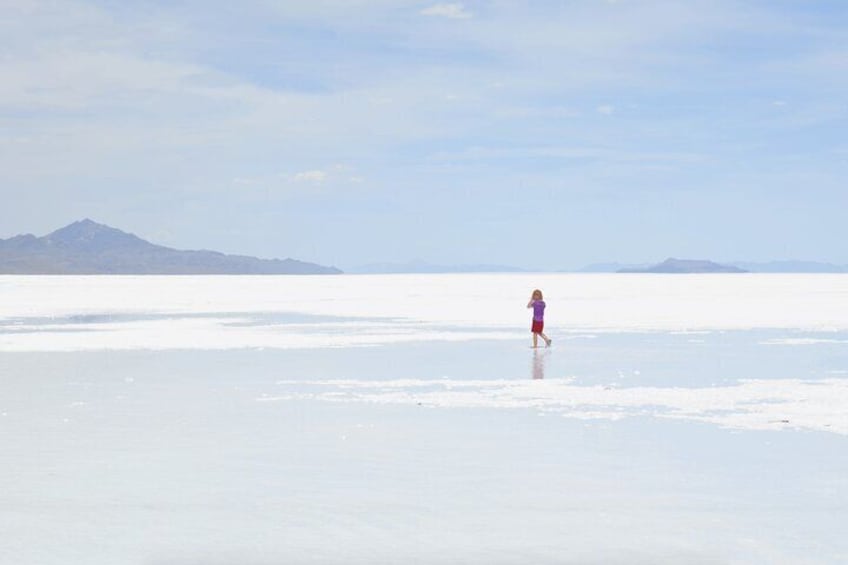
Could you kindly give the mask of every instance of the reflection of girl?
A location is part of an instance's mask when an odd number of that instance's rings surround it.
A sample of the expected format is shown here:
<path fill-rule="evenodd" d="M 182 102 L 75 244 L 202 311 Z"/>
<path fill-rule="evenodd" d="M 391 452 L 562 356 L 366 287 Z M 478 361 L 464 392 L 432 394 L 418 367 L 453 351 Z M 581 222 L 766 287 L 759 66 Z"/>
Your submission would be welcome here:
<path fill-rule="evenodd" d="M 533 308 L 533 319 L 531 329 L 533 336 L 533 348 L 537 348 L 537 344 L 538 336 L 541 336 L 547 347 L 551 345 L 552 340 L 543 333 L 544 323 L 544 316 L 545 304 L 541 290 L 537 289 L 533 291 L 532 296 L 526 307 Z"/>
<path fill-rule="evenodd" d="M 539 352 L 537 349 L 533 351 L 532 379 L 537 380 L 545 379 L 545 364 L 550 351 Z"/>

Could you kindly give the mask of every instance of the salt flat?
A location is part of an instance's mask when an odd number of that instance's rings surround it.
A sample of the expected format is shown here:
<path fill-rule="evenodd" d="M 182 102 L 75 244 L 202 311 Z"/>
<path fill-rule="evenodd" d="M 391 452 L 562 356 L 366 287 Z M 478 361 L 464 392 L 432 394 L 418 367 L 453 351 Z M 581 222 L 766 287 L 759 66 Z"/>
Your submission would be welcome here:
<path fill-rule="evenodd" d="M 848 275 L 539 275 L 535 274 L 305 277 L 0 277 L 0 548 L 0 563 L 268 564 L 273 563 L 641 563 L 839 563 L 848 560 L 842 525 L 848 516 Z M 527 295 L 535 286 L 545 290 L 552 350 L 529 350 Z"/>

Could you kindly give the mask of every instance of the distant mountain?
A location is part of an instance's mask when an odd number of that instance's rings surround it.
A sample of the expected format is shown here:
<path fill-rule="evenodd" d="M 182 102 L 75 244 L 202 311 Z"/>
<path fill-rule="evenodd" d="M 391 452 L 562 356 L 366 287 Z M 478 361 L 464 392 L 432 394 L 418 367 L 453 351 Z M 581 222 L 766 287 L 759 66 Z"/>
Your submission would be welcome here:
<path fill-rule="evenodd" d="M 705 260 L 691 260 L 670 258 L 660 263 L 646 268 L 630 269 L 624 269 L 617 271 L 624 273 L 744 273 L 746 271 L 737 267 L 728 265 L 723 265 Z"/>
<path fill-rule="evenodd" d="M 0 241 L 0 274 L 334 274 L 342 272 L 335 268 L 289 259 L 261 259 L 247 256 L 229 255 L 209 250 L 189 251 L 177 250 L 153 244 L 126 232 L 86 219 L 69 225 L 42 237 L 27 234 Z"/>
<path fill-rule="evenodd" d="M 478 264 L 472 265 L 455 265 L 451 266 L 430 264 L 425 262 L 416 261 L 407 263 L 375 263 L 351 268 L 346 272 L 358 274 L 407 274 L 472 273 L 517 272 L 526 272 L 521 268 L 499 265 Z"/>
<path fill-rule="evenodd" d="M 774 261 L 762 263 L 752 262 L 734 262 L 729 264 L 733 265 L 751 272 L 770 273 L 843 273 L 848 272 L 848 266 L 841 266 L 829 263 L 809 261 L 789 260 L 782 261 Z"/>
<path fill-rule="evenodd" d="M 830 263 L 798 260 L 784 260 L 786 261 L 755 262 L 733 261 L 719 264 L 719 267 L 729 266 L 738 268 L 745 272 L 760 273 L 848 273 L 848 265 L 842 266 Z M 653 269 L 660 268 L 660 265 L 638 264 L 623 264 L 615 262 L 606 262 L 587 265 L 575 271 L 567 272 L 596 273 L 633 272 L 660 272 Z M 739 272 L 731 271 L 717 270 L 703 272 Z M 679 272 L 663 270 L 662 272 Z M 696 263 L 711 263 L 708 261 Z"/>

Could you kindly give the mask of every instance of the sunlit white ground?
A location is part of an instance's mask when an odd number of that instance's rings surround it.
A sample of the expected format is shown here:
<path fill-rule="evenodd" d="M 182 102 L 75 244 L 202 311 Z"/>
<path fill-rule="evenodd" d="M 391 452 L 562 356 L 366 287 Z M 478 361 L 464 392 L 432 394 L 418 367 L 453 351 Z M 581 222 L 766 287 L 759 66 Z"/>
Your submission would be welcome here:
<path fill-rule="evenodd" d="M 274 564 L 279 563 L 838 563 L 848 560 L 843 524 L 848 514 L 848 275 L 520 275 L 299 277 L 0 277 L 0 563 Z M 548 305 L 546 331 L 555 340 L 552 349 L 531 351 L 525 303 L 535 287 L 543 288 Z"/>

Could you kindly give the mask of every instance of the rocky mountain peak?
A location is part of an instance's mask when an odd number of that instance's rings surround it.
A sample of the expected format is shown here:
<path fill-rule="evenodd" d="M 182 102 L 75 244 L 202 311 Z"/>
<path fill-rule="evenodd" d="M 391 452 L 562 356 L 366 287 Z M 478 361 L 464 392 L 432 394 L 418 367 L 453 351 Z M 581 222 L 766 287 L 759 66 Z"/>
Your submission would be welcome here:
<path fill-rule="evenodd" d="M 136 236 L 86 218 L 63 227 L 47 235 L 44 239 L 47 244 L 64 248 L 93 251 L 121 248 L 141 248 L 153 245 Z"/>

